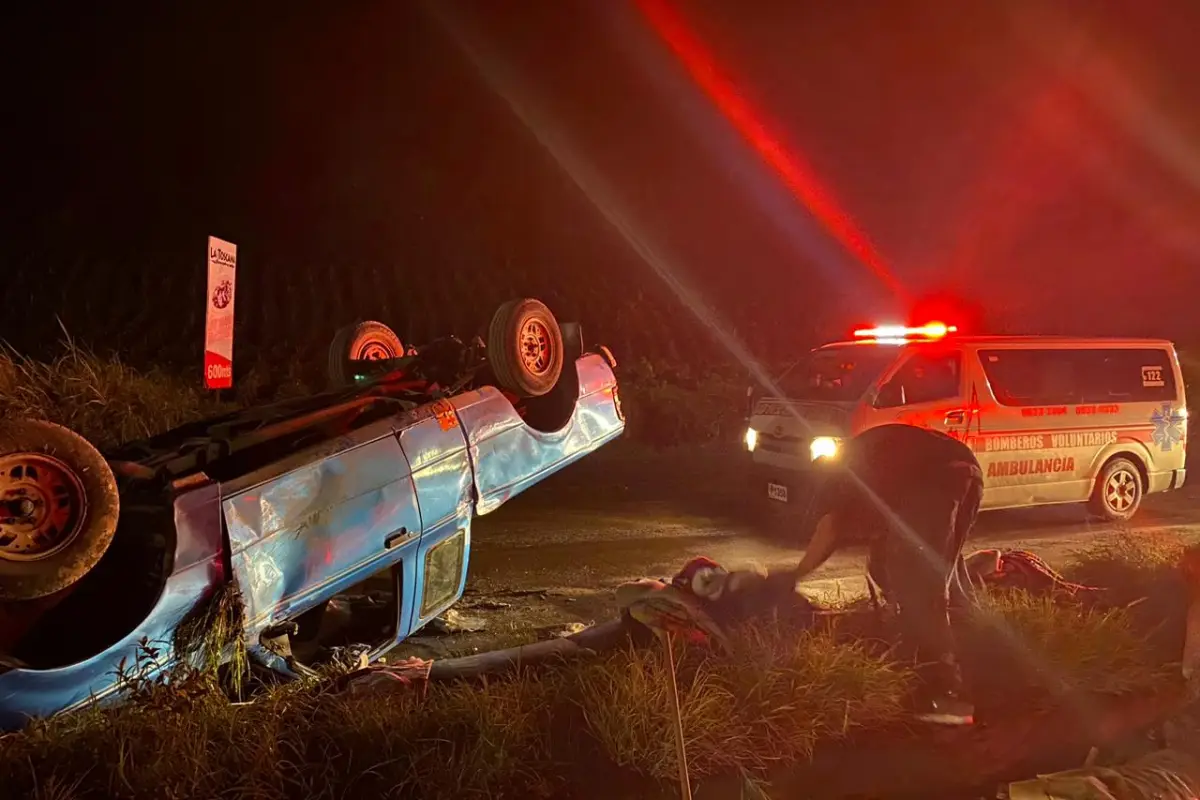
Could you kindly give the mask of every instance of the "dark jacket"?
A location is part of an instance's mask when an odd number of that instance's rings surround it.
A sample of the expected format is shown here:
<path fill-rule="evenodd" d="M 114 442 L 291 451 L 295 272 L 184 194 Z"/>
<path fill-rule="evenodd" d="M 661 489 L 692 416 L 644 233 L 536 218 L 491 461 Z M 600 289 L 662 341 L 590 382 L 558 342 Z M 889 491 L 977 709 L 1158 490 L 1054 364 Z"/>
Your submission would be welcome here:
<path fill-rule="evenodd" d="M 914 511 L 935 501 L 961 499 L 969 480 L 980 480 L 979 463 L 971 449 L 960 441 L 940 432 L 903 424 L 889 424 L 869 429 L 847 442 L 840 455 L 838 471 L 826 487 L 827 508 L 836 515 L 839 529 L 873 537 L 888 529 L 889 512 L 907 521 Z"/>

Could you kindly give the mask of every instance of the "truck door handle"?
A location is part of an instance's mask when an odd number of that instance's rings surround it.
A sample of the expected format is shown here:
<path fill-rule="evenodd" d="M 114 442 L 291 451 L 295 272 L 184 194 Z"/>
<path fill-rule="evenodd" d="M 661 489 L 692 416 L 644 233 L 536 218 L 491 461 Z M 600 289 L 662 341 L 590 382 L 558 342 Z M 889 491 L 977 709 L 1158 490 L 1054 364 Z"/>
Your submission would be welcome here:
<path fill-rule="evenodd" d="M 965 412 L 962 410 L 946 412 L 944 420 L 945 424 L 962 424 L 965 420 Z"/>
<path fill-rule="evenodd" d="M 385 549 L 390 549 L 407 543 L 415 538 L 415 534 L 410 534 L 406 527 L 401 527 L 399 530 L 385 537 L 384 544 Z"/>

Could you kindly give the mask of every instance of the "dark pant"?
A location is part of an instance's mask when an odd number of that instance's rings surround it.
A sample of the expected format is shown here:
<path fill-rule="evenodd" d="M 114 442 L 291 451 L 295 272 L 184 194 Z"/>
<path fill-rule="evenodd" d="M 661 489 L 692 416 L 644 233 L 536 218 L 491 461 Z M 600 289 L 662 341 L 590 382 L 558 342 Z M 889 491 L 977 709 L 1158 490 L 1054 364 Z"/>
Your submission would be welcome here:
<path fill-rule="evenodd" d="M 945 475 L 925 476 L 908 497 L 891 508 L 897 517 L 871 546 L 869 569 L 872 579 L 880 586 L 889 604 L 895 606 L 900 627 L 902 656 L 916 661 L 918 676 L 927 691 L 961 693 L 962 683 L 949 616 L 949 607 L 967 602 L 971 586 L 962 561 L 962 549 L 979 511 L 983 489 L 982 474 L 977 465 L 959 462 L 945 469 Z"/>

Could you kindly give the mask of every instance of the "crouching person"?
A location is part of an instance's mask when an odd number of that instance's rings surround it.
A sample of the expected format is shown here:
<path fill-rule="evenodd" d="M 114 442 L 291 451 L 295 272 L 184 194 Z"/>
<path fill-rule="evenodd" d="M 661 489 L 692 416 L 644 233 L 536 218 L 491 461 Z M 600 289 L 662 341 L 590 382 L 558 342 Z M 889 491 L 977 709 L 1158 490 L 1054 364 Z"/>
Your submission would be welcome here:
<path fill-rule="evenodd" d="M 869 574 L 897 615 L 903 654 L 917 661 L 918 687 L 913 699 L 918 720 L 959 725 L 973 724 L 974 707 L 965 697 L 949 616 L 950 597 L 963 598 L 968 587 L 963 585 L 962 547 L 977 517 L 983 490 L 982 473 L 973 452 L 966 445 L 942 433 L 906 425 L 892 424 L 869 429 L 847 443 L 840 455 L 840 466 L 826 488 L 827 513 L 819 520 L 811 543 L 795 573 L 797 581 L 819 567 L 852 535 L 866 536 L 869 543 Z"/>

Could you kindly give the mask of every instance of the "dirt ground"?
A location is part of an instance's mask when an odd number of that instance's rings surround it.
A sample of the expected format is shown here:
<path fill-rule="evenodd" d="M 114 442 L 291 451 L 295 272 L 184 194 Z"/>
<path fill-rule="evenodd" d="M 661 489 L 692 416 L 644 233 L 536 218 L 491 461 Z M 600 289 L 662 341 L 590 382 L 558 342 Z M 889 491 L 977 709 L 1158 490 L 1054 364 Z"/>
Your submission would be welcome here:
<path fill-rule="evenodd" d="M 467 590 L 463 600 L 444 618 L 448 625 L 435 625 L 407 641 L 395 654 L 444 657 L 515 645 L 614 617 L 613 589 L 621 582 L 642 577 L 669 577 L 688 558 L 704 554 L 731 568 L 757 564 L 768 568 L 797 562 L 804 550 L 798 541 L 788 541 L 787 524 L 769 533 L 756 523 L 736 457 L 719 451 L 655 454 L 619 450 L 611 454 L 598 453 L 476 521 L 473 530 Z M 1170 531 L 1200 542 L 1200 482 L 1176 492 L 1151 496 L 1132 523 L 1122 528 L 1089 520 L 1081 505 L 982 513 L 967 549 L 1016 546 L 1034 551 L 1059 569 L 1069 563 L 1077 551 L 1123 530 Z M 838 553 L 805 584 L 804 589 L 818 596 L 857 596 L 865 592 L 865 551 L 860 547 Z"/>

